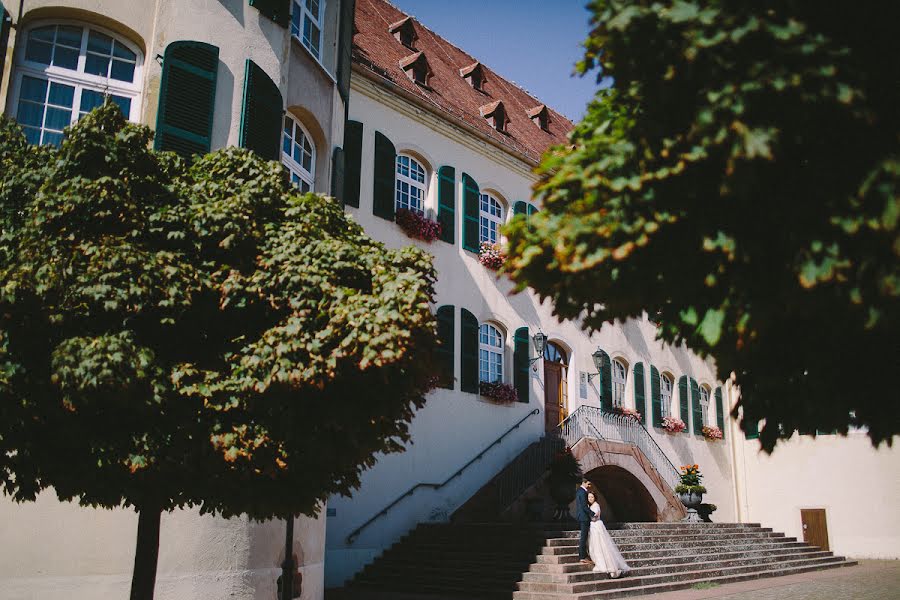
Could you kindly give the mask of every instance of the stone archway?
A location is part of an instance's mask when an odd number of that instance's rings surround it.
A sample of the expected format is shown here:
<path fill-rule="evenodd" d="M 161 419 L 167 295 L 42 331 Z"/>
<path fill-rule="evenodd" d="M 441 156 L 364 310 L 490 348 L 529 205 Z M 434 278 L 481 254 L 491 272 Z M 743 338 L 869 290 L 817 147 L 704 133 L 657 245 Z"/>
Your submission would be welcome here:
<path fill-rule="evenodd" d="M 658 510 L 651 494 L 638 479 L 625 468 L 615 465 L 605 465 L 596 468 L 586 473 L 586 477 L 591 481 L 592 487 L 601 498 L 600 502 L 603 512 L 604 521 L 625 522 L 656 522 L 658 518 Z"/>

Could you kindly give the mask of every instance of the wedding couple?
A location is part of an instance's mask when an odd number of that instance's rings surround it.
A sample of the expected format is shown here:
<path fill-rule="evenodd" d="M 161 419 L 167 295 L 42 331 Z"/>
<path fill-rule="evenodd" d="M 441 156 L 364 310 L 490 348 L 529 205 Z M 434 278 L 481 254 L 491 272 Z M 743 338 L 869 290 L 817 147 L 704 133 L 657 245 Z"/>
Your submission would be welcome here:
<path fill-rule="evenodd" d="M 594 564 L 593 572 L 607 572 L 611 578 L 616 578 L 629 571 L 629 567 L 612 539 L 600 517 L 600 508 L 594 493 L 590 491 L 590 483 L 587 479 L 583 479 L 576 496 L 576 517 L 580 526 L 579 558 L 581 563 Z"/>

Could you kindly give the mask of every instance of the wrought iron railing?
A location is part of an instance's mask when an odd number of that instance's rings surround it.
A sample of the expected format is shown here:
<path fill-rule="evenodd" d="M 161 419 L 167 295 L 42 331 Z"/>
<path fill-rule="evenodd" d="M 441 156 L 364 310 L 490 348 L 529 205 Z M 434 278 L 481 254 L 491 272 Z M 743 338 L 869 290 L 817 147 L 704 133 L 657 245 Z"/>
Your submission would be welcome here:
<path fill-rule="evenodd" d="M 549 467 L 555 454 L 565 448 L 565 442 L 556 435 L 550 434 L 545 436 L 527 448 L 506 468 L 501 472 L 496 482 L 498 493 L 498 508 L 503 511 L 507 508 L 529 488 L 539 481 Z"/>
<path fill-rule="evenodd" d="M 437 490 L 442 488 L 458 477 L 472 465 L 481 459 L 486 453 L 499 444 L 510 434 L 517 429 L 528 419 L 541 413 L 539 409 L 534 409 L 527 414 L 490 444 L 441 483 L 431 483 L 421 482 L 414 485 L 357 528 L 346 537 L 346 544 L 352 544 L 362 531 L 374 522 L 385 515 L 395 506 L 407 497 L 412 496 L 418 488 L 430 488 Z"/>

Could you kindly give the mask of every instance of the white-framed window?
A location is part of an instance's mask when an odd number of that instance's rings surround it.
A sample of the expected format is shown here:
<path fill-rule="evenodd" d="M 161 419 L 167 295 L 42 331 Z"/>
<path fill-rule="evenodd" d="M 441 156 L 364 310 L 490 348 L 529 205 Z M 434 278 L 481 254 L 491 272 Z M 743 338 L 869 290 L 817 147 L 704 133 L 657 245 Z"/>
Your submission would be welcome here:
<path fill-rule="evenodd" d="M 710 425 L 709 414 L 710 389 L 704 385 L 700 385 L 700 404 L 702 415 L 701 425 Z"/>
<path fill-rule="evenodd" d="M 673 377 L 667 373 L 660 374 L 660 389 L 661 411 L 662 417 L 671 416 L 671 406 L 673 390 Z"/>
<path fill-rule="evenodd" d="M 617 358 L 612 360 L 612 383 L 613 405 L 617 407 L 624 407 L 627 367 L 620 359 Z"/>
<path fill-rule="evenodd" d="M 139 110 L 142 57 L 137 48 L 101 28 L 72 22 L 36 23 L 23 33 L 14 79 L 15 116 L 30 143 L 59 145 L 63 129 L 109 98 L 118 105 L 127 119 L 136 120 Z"/>
<path fill-rule="evenodd" d="M 479 343 L 479 380 L 485 382 L 501 382 L 503 378 L 503 354 L 504 344 L 503 335 L 498 328 L 489 323 L 485 323 L 480 326 Z"/>
<path fill-rule="evenodd" d="M 396 161 L 396 180 L 395 209 L 406 209 L 424 215 L 424 201 L 426 193 L 426 173 L 424 168 L 416 159 L 404 154 L 398 154 Z"/>
<path fill-rule="evenodd" d="M 304 193 L 313 191 L 315 174 L 315 147 L 311 137 L 305 127 L 296 119 L 290 115 L 285 114 L 282 138 L 282 162 L 290 173 L 290 181 Z"/>
<path fill-rule="evenodd" d="M 321 49 L 322 27 L 325 5 L 325 0 L 294 0 L 291 21 L 291 32 L 312 54 L 317 60 L 321 60 Z"/>
<path fill-rule="evenodd" d="M 486 193 L 480 193 L 480 230 L 479 237 L 481 242 L 488 242 L 494 244 L 499 242 L 499 230 L 503 223 L 503 206 L 501 202 L 491 195 Z"/>

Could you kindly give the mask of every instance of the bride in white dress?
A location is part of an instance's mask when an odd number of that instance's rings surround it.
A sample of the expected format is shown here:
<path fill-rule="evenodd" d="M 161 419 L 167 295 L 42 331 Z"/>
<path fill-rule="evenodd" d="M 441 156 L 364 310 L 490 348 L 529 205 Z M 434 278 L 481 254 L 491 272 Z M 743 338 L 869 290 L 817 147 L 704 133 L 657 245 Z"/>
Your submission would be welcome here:
<path fill-rule="evenodd" d="M 594 572 L 608 572 L 611 578 L 616 578 L 629 571 L 630 569 L 606 528 L 600 517 L 600 507 L 593 493 L 588 493 L 589 508 L 593 513 L 588 544 L 589 555 L 595 565 L 593 569 Z"/>

